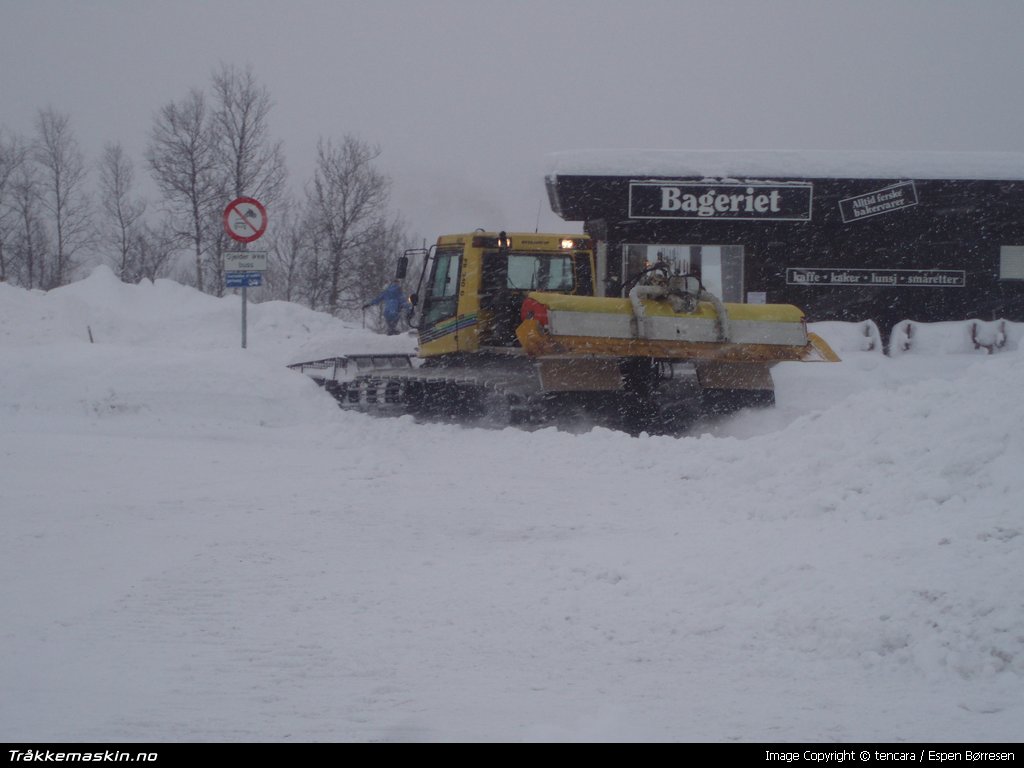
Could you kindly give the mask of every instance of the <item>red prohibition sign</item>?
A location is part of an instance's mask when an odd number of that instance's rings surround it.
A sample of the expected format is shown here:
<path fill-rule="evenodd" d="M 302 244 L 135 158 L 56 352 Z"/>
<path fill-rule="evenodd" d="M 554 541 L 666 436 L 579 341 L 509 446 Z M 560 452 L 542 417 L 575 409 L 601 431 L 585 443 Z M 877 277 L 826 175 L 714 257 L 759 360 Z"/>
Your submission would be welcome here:
<path fill-rule="evenodd" d="M 259 238 L 265 233 L 267 226 L 267 213 L 265 207 L 256 199 L 248 197 L 239 197 L 228 204 L 223 213 L 223 222 L 225 231 L 230 237 L 239 242 L 246 243 L 252 242 Z"/>

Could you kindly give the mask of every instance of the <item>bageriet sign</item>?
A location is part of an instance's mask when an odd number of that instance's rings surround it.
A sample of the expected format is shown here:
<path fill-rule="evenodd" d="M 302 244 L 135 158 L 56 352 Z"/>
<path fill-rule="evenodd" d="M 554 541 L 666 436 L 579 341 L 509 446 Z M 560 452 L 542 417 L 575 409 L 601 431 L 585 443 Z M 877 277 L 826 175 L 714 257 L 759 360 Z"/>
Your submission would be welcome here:
<path fill-rule="evenodd" d="M 775 183 L 731 181 L 721 183 L 660 181 L 631 181 L 629 187 L 629 217 L 636 219 L 700 219 L 798 221 L 811 221 L 813 186 L 810 182 Z"/>

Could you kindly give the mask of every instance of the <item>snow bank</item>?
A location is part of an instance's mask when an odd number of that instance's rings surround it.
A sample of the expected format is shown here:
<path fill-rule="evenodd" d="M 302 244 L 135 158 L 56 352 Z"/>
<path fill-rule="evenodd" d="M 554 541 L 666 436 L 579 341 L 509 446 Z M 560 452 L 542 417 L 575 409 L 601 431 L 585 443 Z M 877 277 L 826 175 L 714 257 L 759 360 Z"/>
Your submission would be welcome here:
<path fill-rule="evenodd" d="M 955 741 L 1015 740 L 1024 714 L 1024 591 L 1017 566 L 1024 555 L 1022 354 L 885 356 L 863 348 L 864 327 L 816 326 L 843 355 L 843 363 L 777 365 L 778 407 L 701 425 L 690 438 L 633 437 L 613 431 L 489 430 L 342 413 L 325 393 L 284 365 L 296 359 L 412 343 L 367 332 L 280 301 L 251 306 L 251 349 L 238 349 L 236 297 L 212 298 L 166 282 L 123 287 L 102 271 L 79 284 L 41 295 L 0 285 L 0 447 L 5 535 L 0 542 L 1 597 L 0 736 L 7 741 L 396 741 L 400 740 Z"/>
<path fill-rule="evenodd" d="M 989 321 L 971 320 L 965 321 L 934 323 L 921 323 L 910 321 L 900 321 L 893 330 L 890 342 L 890 354 L 897 356 L 910 353 L 930 355 L 939 354 L 991 354 L 1006 350 L 1017 350 L 1024 335 L 1024 324 L 1003 320 Z"/>
<path fill-rule="evenodd" d="M 822 322 L 809 324 L 809 330 L 824 338 L 835 352 L 842 357 L 844 353 L 855 352 L 874 352 L 880 354 L 884 351 L 879 330 L 874 321 L 868 320 L 858 323 L 836 322 Z"/>

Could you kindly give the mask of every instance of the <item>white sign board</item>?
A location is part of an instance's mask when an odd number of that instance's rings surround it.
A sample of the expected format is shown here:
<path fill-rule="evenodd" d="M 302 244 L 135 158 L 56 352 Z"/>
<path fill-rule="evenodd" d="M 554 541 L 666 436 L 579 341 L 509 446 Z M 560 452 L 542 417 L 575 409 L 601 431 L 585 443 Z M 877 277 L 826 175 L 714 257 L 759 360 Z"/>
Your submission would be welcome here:
<path fill-rule="evenodd" d="M 225 272 L 241 272 L 266 271 L 267 267 L 267 259 L 268 253 L 265 251 L 250 251 L 248 252 L 230 252 L 224 254 L 224 268 Z"/>

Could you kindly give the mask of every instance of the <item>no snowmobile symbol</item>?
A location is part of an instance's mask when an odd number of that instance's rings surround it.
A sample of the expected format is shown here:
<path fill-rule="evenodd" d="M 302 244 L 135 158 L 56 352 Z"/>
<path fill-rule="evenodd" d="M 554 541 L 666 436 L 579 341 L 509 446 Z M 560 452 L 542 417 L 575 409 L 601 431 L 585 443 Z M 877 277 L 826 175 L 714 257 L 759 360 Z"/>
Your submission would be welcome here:
<path fill-rule="evenodd" d="M 223 213 L 223 222 L 226 233 L 233 239 L 239 242 L 246 243 L 252 242 L 259 238 L 265 233 L 267 226 L 267 213 L 265 208 L 258 200 L 248 197 L 239 197 L 228 204 Z"/>

